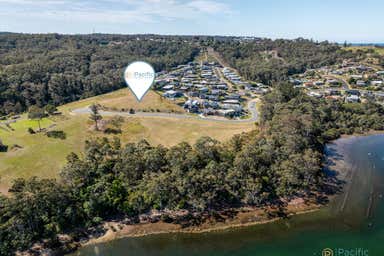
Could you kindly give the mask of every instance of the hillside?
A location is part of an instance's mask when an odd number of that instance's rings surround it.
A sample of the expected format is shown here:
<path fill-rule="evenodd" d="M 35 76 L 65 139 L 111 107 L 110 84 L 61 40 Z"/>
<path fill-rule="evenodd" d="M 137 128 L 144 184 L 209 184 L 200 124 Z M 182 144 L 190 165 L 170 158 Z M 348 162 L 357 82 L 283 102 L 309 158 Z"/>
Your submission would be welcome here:
<path fill-rule="evenodd" d="M 82 115 L 76 116 L 71 113 L 71 109 L 88 106 L 95 102 L 107 107 L 122 109 L 130 109 L 150 111 L 152 109 L 158 109 L 164 112 L 174 112 L 183 111 L 180 107 L 160 97 L 157 93 L 150 91 L 141 103 L 138 103 L 128 89 L 122 89 L 117 91 L 64 105 L 58 108 L 63 114 L 59 116 L 54 116 L 44 119 L 42 123 L 42 128 L 54 125 L 50 130 L 61 130 L 67 135 L 65 140 L 49 138 L 43 133 L 35 134 L 29 134 L 26 130 L 30 127 L 35 130 L 38 128 L 37 121 L 28 120 L 26 113 L 15 123 L 10 124 L 14 131 L 10 130 L 4 124 L 0 125 L 0 139 L 8 146 L 19 145 L 5 153 L 0 153 L 0 189 L 4 192 L 14 178 L 36 176 L 48 178 L 56 177 L 60 169 L 66 161 L 66 156 L 71 152 L 79 153 L 83 151 L 86 139 L 105 136 L 110 137 L 116 136 L 120 138 L 123 144 L 130 142 L 134 142 L 144 139 L 155 145 L 161 144 L 167 146 L 172 146 L 183 141 L 194 143 L 200 136 L 208 136 L 223 141 L 236 134 L 249 131 L 255 127 L 253 123 L 228 123 L 187 119 L 144 117 L 130 117 L 124 118 L 121 134 L 111 135 L 91 130 L 92 122 L 88 119 L 89 115 Z M 113 117 L 105 117 L 105 122 Z"/>

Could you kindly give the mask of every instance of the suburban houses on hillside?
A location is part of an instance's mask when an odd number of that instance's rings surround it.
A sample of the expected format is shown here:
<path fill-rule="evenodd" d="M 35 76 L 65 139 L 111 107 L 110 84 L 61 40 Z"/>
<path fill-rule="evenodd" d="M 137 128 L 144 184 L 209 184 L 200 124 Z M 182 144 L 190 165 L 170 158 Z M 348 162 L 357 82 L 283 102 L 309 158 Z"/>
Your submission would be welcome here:
<path fill-rule="evenodd" d="M 155 89 L 163 94 L 162 96 L 183 106 L 186 112 L 204 115 L 213 115 L 234 118 L 243 116 L 247 114 L 245 107 L 248 100 L 260 94 L 264 94 L 268 91 L 268 87 L 258 84 L 251 85 L 228 67 L 223 67 L 219 64 L 215 62 L 191 62 L 186 65 L 180 65 L 168 73 L 163 73 L 157 74 L 158 79 L 155 82 Z"/>

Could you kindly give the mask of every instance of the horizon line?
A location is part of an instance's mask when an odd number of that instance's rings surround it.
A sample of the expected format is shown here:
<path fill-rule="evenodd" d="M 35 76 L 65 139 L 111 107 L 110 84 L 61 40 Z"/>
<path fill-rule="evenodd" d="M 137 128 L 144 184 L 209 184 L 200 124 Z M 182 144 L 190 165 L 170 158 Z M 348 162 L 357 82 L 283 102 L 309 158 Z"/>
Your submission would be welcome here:
<path fill-rule="evenodd" d="M 133 36 L 172 36 L 191 37 L 195 36 L 200 37 L 219 37 L 248 38 L 261 39 L 284 40 L 294 40 L 301 39 L 310 40 L 316 42 L 323 42 L 327 41 L 331 43 L 342 44 L 346 42 L 350 45 L 384 45 L 384 41 L 367 41 L 363 40 L 359 41 L 350 41 L 346 40 L 342 41 L 334 41 L 330 39 L 326 39 L 322 40 L 312 38 L 302 37 L 301 36 L 297 37 L 270 37 L 250 35 L 237 35 L 205 34 L 180 34 L 166 33 L 162 34 L 150 33 L 114 33 L 102 32 L 80 33 L 75 32 L 73 33 L 49 32 L 26 32 L 4 31 L 0 31 L 0 34 L 11 34 L 34 35 L 55 35 L 53 34 L 68 36 L 73 36 L 96 35 L 110 35 Z"/>

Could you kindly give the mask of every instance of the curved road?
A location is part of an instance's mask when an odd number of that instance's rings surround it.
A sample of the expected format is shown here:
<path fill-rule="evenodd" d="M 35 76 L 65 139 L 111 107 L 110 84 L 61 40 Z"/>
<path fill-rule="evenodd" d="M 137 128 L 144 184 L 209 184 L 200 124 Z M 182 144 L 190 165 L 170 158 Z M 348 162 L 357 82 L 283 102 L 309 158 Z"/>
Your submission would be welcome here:
<path fill-rule="evenodd" d="M 108 116 L 119 115 L 123 116 L 136 117 L 159 117 L 166 118 L 189 119 L 193 119 L 218 122 L 233 123 L 239 123 L 256 122 L 259 118 L 259 114 L 257 110 L 256 105 L 257 100 L 252 100 L 248 102 L 247 110 L 248 109 L 252 117 L 245 119 L 239 119 L 235 120 L 229 119 L 220 119 L 212 117 L 207 117 L 192 115 L 187 113 L 183 114 L 154 112 L 137 112 L 134 114 L 130 114 L 129 112 L 111 111 L 105 111 L 101 110 L 99 111 L 101 115 Z M 91 110 L 87 107 L 82 107 L 84 108 L 80 108 L 69 111 L 74 115 L 85 114 L 90 114 Z"/>

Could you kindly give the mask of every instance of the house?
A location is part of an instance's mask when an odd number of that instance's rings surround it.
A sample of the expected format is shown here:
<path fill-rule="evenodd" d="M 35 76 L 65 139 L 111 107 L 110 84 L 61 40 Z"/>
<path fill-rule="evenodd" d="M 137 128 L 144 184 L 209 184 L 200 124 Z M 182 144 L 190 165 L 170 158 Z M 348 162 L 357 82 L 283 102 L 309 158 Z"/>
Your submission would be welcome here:
<path fill-rule="evenodd" d="M 175 89 L 174 88 L 174 85 L 165 85 L 167 86 L 163 86 L 162 89 L 162 90 L 166 91 Z"/>
<path fill-rule="evenodd" d="M 188 83 L 192 81 L 190 78 L 183 77 L 181 80 L 181 82 L 186 83 Z"/>
<path fill-rule="evenodd" d="M 183 94 L 179 91 L 171 90 L 166 91 L 163 95 L 164 97 L 171 98 L 181 97 Z"/>
<path fill-rule="evenodd" d="M 305 82 L 303 85 L 306 87 L 313 87 L 314 85 L 314 83 L 312 82 Z"/>
<path fill-rule="evenodd" d="M 340 85 L 340 81 L 336 79 L 329 79 L 327 82 L 328 84 L 332 86 L 336 86 Z"/>
<path fill-rule="evenodd" d="M 362 80 L 358 80 L 357 82 L 356 80 L 356 85 L 359 86 L 366 86 L 366 82 Z"/>
<path fill-rule="evenodd" d="M 155 82 L 156 85 L 160 87 L 162 87 L 167 84 L 167 81 L 163 79 L 156 79 Z"/>
<path fill-rule="evenodd" d="M 331 72 L 331 74 L 338 75 L 342 75 L 344 72 L 341 70 L 335 70 Z"/>
<path fill-rule="evenodd" d="M 185 108 L 188 112 L 193 113 L 198 113 L 199 111 L 198 101 L 189 99 L 190 100 L 187 100 L 184 104 L 184 110 Z"/>
<path fill-rule="evenodd" d="M 240 103 L 238 99 L 227 99 L 229 100 L 224 100 L 223 103 L 226 104 L 237 104 L 238 105 Z"/>
<path fill-rule="evenodd" d="M 216 101 L 210 101 L 209 104 L 211 108 L 215 109 L 219 108 L 219 103 Z"/>
<path fill-rule="evenodd" d="M 227 117 L 234 117 L 236 115 L 236 111 L 232 109 L 221 109 L 216 111 L 217 115 Z"/>
<path fill-rule="evenodd" d="M 376 92 L 374 95 L 376 96 L 374 97 L 378 100 L 382 100 L 380 101 L 384 100 L 384 93 L 380 92 Z"/>
<path fill-rule="evenodd" d="M 319 93 L 311 91 L 311 92 L 308 93 L 309 96 L 317 98 L 321 98 L 324 96 L 320 93 Z"/>
<path fill-rule="evenodd" d="M 374 95 L 375 96 L 372 91 L 367 91 L 362 93 L 362 97 L 366 98 L 367 99 L 374 99 Z"/>
<path fill-rule="evenodd" d="M 366 66 L 362 65 L 360 65 L 357 67 L 355 68 L 360 72 L 368 71 L 370 68 Z"/>
<path fill-rule="evenodd" d="M 195 91 L 190 91 L 186 94 L 190 97 L 198 97 L 199 95 L 199 93 Z"/>
<path fill-rule="evenodd" d="M 330 96 L 340 96 L 341 94 L 341 92 L 337 90 L 329 90 L 328 93 Z"/>
<path fill-rule="evenodd" d="M 379 86 L 383 85 L 383 81 L 379 80 L 375 80 L 377 81 L 371 81 L 371 85 L 374 86 Z"/>
<path fill-rule="evenodd" d="M 219 100 L 219 96 L 217 95 L 208 95 L 205 97 L 209 100 L 214 101 L 218 101 Z"/>
<path fill-rule="evenodd" d="M 242 97 L 238 94 L 234 93 L 232 94 L 230 94 L 226 96 L 225 95 L 225 99 L 238 99 L 238 100 Z"/>
<path fill-rule="evenodd" d="M 346 97 L 346 102 L 349 103 L 355 103 L 360 101 L 360 97 L 356 95 L 350 95 Z"/>
<path fill-rule="evenodd" d="M 252 91 L 253 92 L 256 94 L 264 94 L 268 92 L 268 89 L 264 88 L 256 87 L 257 88 L 253 88 Z"/>
<path fill-rule="evenodd" d="M 201 93 L 197 96 L 201 99 L 207 99 L 208 96 L 204 93 Z"/>
<path fill-rule="evenodd" d="M 242 109 L 241 105 L 237 104 L 222 104 L 219 106 L 223 109 L 231 109 L 236 111 L 237 112 L 241 112 L 242 110 Z"/>
<path fill-rule="evenodd" d="M 220 89 L 223 90 L 227 90 L 228 88 L 229 87 L 225 84 L 215 84 L 217 85 L 213 85 L 212 88 Z"/>
<path fill-rule="evenodd" d="M 211 91 L 211 95 L 221 95 L 222 94 L 220 90 L 214 89 L 212 90 Z"/>
<path fill-rule="evenodd" d="M 302 83 L 302 81 L 298 79 L 295 79 L 291 80 L 291 83 L 294 85 L 301 85 Z"/>
<path fill-rule="evenodd" d="M 203 109 L 202 113 L 205 115 L 214 115 L 216 112 L 217 111 L 212 108 L 206 108 L 204 109 Z"/>
<path fill-rule="evenodd" d="M 354 79 L 362 79 L 363 77 L 363 75 L 351 75 L 350 77 Z"/>
<path fill-rule="evenodd" d="M 346 90 L 345 93 L 347 95 L 356 95 L 356 96 L 360 97 L 361 94 L 359 90 Z"/>
<path fill-rule="evenodd" d="M 324 97 L 328 100 L 338 101 L 343 97 L 339 95 L 331 95 Z"/>

